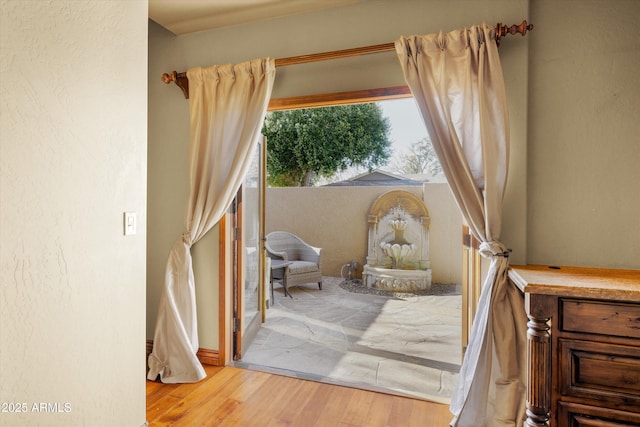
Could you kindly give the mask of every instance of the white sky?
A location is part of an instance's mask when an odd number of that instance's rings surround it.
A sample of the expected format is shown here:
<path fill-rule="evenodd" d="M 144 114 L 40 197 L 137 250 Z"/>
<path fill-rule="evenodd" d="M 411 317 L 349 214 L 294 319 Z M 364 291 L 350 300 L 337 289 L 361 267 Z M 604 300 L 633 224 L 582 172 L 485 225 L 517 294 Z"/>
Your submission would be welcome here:
<path fill-rule="evenodd" d="M 407 154 L 410 145 L 427 136 L 427 131 L 417 107 L 413 98 L 405 98 L 407 99 L 389 100 L 376 103 L 382 108 L 384 116 L 390 119 L 391 129 L 390 137 L 394 151 L 387 168 L 392 166 L 398 162 L 401 154 Z"/>

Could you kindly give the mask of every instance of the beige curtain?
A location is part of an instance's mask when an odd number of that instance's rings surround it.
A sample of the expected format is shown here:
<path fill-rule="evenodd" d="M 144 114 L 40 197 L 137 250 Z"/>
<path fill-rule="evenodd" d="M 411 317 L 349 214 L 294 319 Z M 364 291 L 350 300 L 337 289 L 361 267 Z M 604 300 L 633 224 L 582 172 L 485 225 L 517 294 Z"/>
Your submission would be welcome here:
<path fill-rule="evenodd" d="M 198 341 L 195 298 L 195 287 L 190 248 L 218 222 L 232 201 L 250 164 L 251 155 L 259 138 L 275 77 L 275 65 L 273 59 L 259 59 L 236 65 L 213 66 L 208 68 L 195 68 L 188 71 L 190 120 L 190 193 L 186 217 L 186 232 L 177 239 L 169 255 L 166 270 L 164 291 L 161 298 L 155 331 L 153 351 L 149 358 L 148 378 L 153 380 L 159 375 L 164 383 L 196 382 L 207 376 L 196 356 Z"/>
<path fill-rule="evenodd" d="M 443 34 L 403 37 L 396 41 L 395 46 L 406 80 L 418 105 L 444 172 L 456 201 L 474 236 L 481 241 L 480 253 L 492 260 L 482 291 L 468 346 L 450 408 L 454 416 L 451 426 L 493 427 L 522 425 L 524 417 L 524 389 L 523 372 L 526 317 L 521 298 L 513 294 L 507 280 L 508 250 L 500 240 L 502 213 L 502 203 L 507 177 L 509 157 L 509 129 L 504 84 L 493 27 L 482 25 Z"/>

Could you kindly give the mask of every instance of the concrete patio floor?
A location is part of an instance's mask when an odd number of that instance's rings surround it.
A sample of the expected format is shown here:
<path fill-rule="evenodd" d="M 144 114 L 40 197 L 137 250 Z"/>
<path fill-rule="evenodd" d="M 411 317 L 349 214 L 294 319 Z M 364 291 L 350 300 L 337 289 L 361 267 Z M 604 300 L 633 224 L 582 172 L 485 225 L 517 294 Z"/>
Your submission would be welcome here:
<path fill-rule="evenodd" d="M 450 288 L 451 292 L 439 295 L 391 297 L 350 292 L 340 287 L 341 278 L 325 277 L 322 290 L 311 284 L 290 289 L 293 298 L 285 297 L 282 289 L 276 285 L 274 302 L 267 311 L 265 322 L 237 366 L 282 373 L 308 379 L 404 395 L 447 403 L 457 379 L 461 361 L 461 296 L 458 287 Z"/>

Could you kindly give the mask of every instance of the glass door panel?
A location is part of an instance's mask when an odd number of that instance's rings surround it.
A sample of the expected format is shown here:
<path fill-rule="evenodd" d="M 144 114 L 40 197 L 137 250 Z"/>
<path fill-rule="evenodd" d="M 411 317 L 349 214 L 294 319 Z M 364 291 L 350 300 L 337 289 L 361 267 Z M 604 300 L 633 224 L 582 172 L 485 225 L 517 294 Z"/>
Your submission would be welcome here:
<path fill-rule="evenodd" d="M 242 355 L 242 349 L 246 349 L 259 330 L 262 320 L 263 301 L 262 285 L 264 277 L 261 273 L 263 271 L 262 242 L 263 226 L 262 221 L 264 217 L 262 213 L 262 184 L 264 177 L 262 156 L 263 150 L 263 143 L 262 138 L 254 152 L 250 167 L 241 187 L 241 203 L 237 213 L 239 230 L 238 247 L 239 268 L 238 293 L 241 297 L 240 318 L 240 335 L 235 358 L 240 359 Z"/>

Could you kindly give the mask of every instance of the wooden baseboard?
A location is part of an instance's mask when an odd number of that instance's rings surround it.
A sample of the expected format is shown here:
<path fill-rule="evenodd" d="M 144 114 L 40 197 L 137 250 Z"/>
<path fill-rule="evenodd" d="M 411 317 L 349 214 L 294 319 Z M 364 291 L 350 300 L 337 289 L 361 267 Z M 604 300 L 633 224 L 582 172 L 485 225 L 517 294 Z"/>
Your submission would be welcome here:
<path fill-rule="evenodd" d="M 213 350 L 200 348 L 199 349 L 196 355 L 201 363 L 205 365 L 220 366 L 220 359 L 218 350 Z M 153 340 L 146 340 L 146 352 L 147 360 L 152 351 L 153 345 Z"/>
<path fill-rule="evenodd" d="M 216 366 L 220 366 L 220 362 L 219 353 L 217 350 L 213 350 L 200 348 L 196 354 L 199 360 L 202 364 Z"/>

